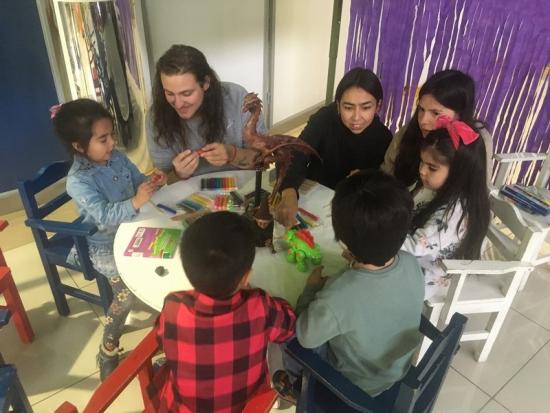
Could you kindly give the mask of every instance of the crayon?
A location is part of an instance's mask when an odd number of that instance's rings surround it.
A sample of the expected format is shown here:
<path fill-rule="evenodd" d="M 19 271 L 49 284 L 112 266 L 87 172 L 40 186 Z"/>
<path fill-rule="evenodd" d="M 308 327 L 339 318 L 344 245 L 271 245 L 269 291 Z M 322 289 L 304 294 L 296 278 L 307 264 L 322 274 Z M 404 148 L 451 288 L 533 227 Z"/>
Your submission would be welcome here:
<path fill-rule="evenodd" d="M 177 212 L 177 211 L 163 204 L 159 203 L 157 203 L 156 206 L 160 209 L 175 215 Z"/>
<path fill-rule="evenodd" d="M 308 226 L 302 217 L 298 214 L 296 214 L 296 219 L 298 220 L 299 224 L 300 227 L 303 228 L 307 229 L 308 227 Z"/>
<path fill-rule="evenodd" d="M 234 205 L 237 207 L 242 206 L 243 202 L 244 204 L 244 200 L 242 197 L 239 193 L 235 191 L 231 191 L 230 194 L 233 204 Z"/>
<path fill-rule="evenodd" d="M 302 208 L 297 209 L 304 215 L 311 218 L 315 221 L 317 221 L 320 219 L 317 216 L 310 212 Z"/>

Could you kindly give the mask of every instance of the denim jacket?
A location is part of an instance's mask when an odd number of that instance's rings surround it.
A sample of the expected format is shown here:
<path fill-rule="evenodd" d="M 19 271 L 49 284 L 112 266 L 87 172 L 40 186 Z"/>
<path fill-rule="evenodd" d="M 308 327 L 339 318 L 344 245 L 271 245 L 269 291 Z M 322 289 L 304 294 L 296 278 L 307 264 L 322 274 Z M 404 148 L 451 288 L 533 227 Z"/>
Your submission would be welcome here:
<path fill-rule="evenodd" d="M 97 232 L 88 238 L 89 243 L 98 247 L 106 247 L 111 249 L 117 229 L 120 223 L 134 218 L 138 212 L 131 203 L 131 199 L 135 194 L 138 186 L 147 179 L 126 156 L 115 149 L 106 165 L 97 164 L 79 155 L 75 155 L 73 165 L 69 171 L 66 186 L 68 194 L 72 197 L 78 207 L 80 215 L 84 217 L 83 222 L 95 224 L 99 228 Z"/>

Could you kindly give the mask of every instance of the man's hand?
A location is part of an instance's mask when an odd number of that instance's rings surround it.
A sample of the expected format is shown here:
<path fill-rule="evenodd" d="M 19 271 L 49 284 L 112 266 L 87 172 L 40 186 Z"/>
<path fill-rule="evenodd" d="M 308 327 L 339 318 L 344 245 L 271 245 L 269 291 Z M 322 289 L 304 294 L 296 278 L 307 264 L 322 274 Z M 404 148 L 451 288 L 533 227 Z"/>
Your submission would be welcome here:
<path fill-rule="evenodd" d="M 199 154 L 188 149 L 175 156 L 172 162 L 176 175 L 183 179 L 189 178 L 194 172 L 198 166 L 199 162 Z"/>

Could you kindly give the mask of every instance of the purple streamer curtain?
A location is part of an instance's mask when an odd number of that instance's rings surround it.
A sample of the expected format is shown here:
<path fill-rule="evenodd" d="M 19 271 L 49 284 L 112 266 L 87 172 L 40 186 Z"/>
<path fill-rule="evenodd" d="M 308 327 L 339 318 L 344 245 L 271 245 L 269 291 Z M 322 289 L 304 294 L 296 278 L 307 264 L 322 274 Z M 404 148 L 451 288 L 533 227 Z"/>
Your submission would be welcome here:
<path fill-rule="evenodd" d="M 550 8 L 545 1 L 491 0 L 351 0 L 350 19 L 345 66 L 347 70 L 359 66 L 371 68 L 380 77 L 384 90 L 384 99 L 381 115 L 387 125 L 394 132 L 408 122 L 414 111 L 418 89 L 430 75 L 440 70 L 451 68 L 461 70 L 471 75 L 476 83 L 476 116 L 485 122 L 492 133 L 495 153 L 522 152 L 547 152 L 550 145 L 550 98 L 548 91 L 550 76 Z M 528 183 L 533 182 L 541 163 L 525 166 L 516 172 Z"/>

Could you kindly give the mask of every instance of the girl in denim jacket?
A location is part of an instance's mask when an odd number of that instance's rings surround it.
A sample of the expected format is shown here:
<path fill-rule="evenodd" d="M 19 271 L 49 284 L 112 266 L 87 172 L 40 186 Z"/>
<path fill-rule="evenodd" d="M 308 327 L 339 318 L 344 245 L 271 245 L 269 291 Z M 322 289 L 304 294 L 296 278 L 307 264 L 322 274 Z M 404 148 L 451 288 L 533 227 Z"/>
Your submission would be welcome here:
<path fill-rule="evenodd" d="M 97 232 L 88 237 L 90 258 L 96 270 L 108 279 L 113 291 L 113 300 L 107 312 L 103 338 L 97 358 L 100 369 L 100 377 L 102 381 L 117 367 L 119 358 L 118 346 L 124 325 L 135 298 L 122 281 L 116 267 L 113 254 L 113 246 L 115 234 L 120 223 L 134 218 L 138 213 L 140 207 L 149 201 L 157 186 L 166 183 L 166 176 L 160 171 L 154 180 L 148 180 L 124 154 L 115 149 L 116 139 L 114 135 L 112 115 L 100 104 L 90 99 L 78 99 L 56 107 L 53 112 L 53 121 L 55 130 L 62 143 L 74 157 L 73 164 L 68 174 L 66 187 L 68 193 L 76 203 L 85 223 L 91 223 L 97 226 Z M 73 250 L 68 259 L 76 258 Z"/>

